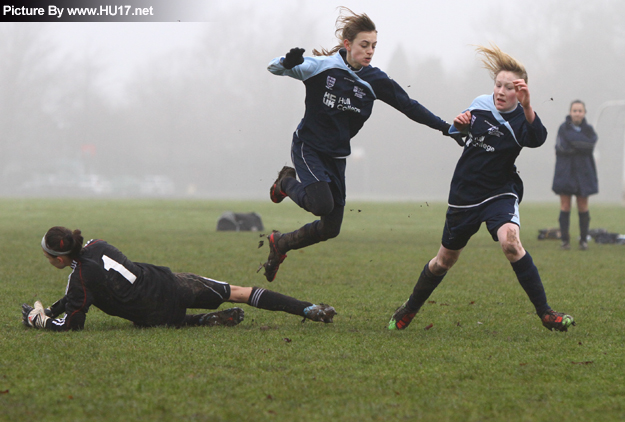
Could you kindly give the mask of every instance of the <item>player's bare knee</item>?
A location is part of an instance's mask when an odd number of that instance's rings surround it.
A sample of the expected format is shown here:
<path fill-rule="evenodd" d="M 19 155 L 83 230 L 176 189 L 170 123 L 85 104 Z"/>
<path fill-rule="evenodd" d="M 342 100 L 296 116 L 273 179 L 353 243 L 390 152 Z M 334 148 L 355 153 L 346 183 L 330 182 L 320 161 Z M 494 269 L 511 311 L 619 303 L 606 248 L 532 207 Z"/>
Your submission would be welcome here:
<path fill-rule="evenodd" d="M 452 268 L 455 263 L 457 262 L 457 258 L 445 257 L 435 259 L 430 267 L 431 272 L 436 275 L 440 275 L 445 273 Z"/>
<path fill-rule="evenodd" d="M 512 241 L 507 241 L 501 242 L 501 246 L 504 253 L 507 257 L 513 257 L 517 256 L 521 253 L 522 249 L 522 247 L 520 242 L 517 237 L 516 240 Z"/>
<path fill-rule="evenodd" d="M 455 264 L 457 261 L 457 259 L 447 259 L 443 261 L 442 269 L 446 272 L 450 270 Z"/>
<path fill-rule="evenodd" d="M 503 251 L 506 256 L 515 256 L 519 254 L 522 249 L 518 231 L 511 228 L 504 231 L 504 233 L 500 233 L 499 240 Z"/>
<path fill-rule="evenodd" d="M 229 302 L 238 303 L 247 303 L 252 291 L 252 287 L 244 287 L 233 285 L 231 285 L 230 296 L 228 300 Z"/>

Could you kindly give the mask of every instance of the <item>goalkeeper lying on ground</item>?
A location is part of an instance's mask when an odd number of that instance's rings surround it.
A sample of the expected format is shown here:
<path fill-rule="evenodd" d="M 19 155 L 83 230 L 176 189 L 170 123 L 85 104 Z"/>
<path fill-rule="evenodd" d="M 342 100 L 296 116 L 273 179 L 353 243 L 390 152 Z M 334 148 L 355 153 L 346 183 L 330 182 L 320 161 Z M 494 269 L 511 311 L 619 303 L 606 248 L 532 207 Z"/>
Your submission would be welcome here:
<path fill-rule="evenodd" d="M 51 227 L 43 238 L 41 245 L 45 256 L 54 267 L 60 269 L 72 267 L 65 295 L 46 310 L 38 300 L 33 307 L 26 304 L 22 305 L 23 322 L 27 327 L 42 328 L 58 331 L 77 330 L 84 328 L 87 312 L 92 304 L 108 314 L 126 319 L 141 327 L 158 326 L 193 326 L 236 325 L 243 320 L 244 312 L 241 308 L 233 308 L 218 312 L 191 315 L 186 313 L 187 308 L 216 309 L 225 302 L 244 303 L 262 309 L 286 312 L 316 321 L 330 323 L 336 313 L 333 307 L 322 304 L 317 305 L 261 288 L 237 286 L 189 273 L 174 273 L 168 268 L 131 261 L 115 247 L 102 240 L 90 240 L 83 248 L 83 238 L 80 230 L 71 230 L 64 227 Z"/>

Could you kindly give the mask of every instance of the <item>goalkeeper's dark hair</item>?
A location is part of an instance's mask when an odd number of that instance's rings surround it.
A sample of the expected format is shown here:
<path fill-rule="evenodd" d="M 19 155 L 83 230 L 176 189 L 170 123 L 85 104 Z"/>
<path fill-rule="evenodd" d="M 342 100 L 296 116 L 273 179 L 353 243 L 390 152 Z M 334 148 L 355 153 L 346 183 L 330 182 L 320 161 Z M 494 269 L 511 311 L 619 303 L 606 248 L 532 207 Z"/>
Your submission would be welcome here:
<path fill-rule="evenodd" d="M 83 245 L 84 239 L 79 229 L 73 230 L 73 231 L 65 227 L 59 226 L 51 227 L 46 234 L 45 238 L 47 246 L 51 249 L 58 252 L 70 252 L 67 256 L 76 260 L 80 255 Z"/>
<path fill-rule="evenodd" d="M 340 43 L 330 50 L 323 48 L 321 50 L 313 49 L 313 55 L 318 56 L 329 56 L 335 53 L 344 47 L 343 42 L 345 40 L 354 41 L 354 40 L 360 32 L 368 32 L 377 31 L 374 22 L 365 14 L 357 14 L 348 8 L 344 7 L 339 7 L 340 13 L 336 21 L 336 27 L 335 34 Z"/>
<path fill-rule="evenodd" d="M 581 104 L 584 110 L 585 113 L 586 111 L 586 106 L 584 102 L 582 100 L 576 99 L 570 103 L 570 105 L 569 112 L 572 109 L 573 105 L 577 104 Z"/>

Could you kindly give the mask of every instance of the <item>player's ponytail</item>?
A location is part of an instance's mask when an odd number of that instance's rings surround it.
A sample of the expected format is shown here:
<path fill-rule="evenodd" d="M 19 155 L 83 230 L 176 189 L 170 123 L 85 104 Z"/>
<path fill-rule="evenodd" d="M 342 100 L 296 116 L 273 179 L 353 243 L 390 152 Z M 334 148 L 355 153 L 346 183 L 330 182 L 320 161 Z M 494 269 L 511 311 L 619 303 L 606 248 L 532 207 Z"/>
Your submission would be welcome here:
<path fill-rule="evenodd" d="M 74 259 L 78 258 L 82 249 L 84 239 L 79 229 L 72 231 L 66 227 L 56 226 L 48 230 L 42 241 L 42 247 L 44 251 L 53 256 L 68 256 Z"/>
<path fill-rule="evenodd" d="M 356 14 L 348 8 L 344 7 L 339 7 L 340 13 L 336 21 L 336 27 L 335 34 L 340 43 L 330 50 L 323 48 L 320 50 L 315 49 L 312 51 L 314 56 L 328 56 L 333 54 L 343 48 L 343 41 L 348 40 L 352 43 L 360 32 L 368 32 L 377 31 L 374 22 L 365 14 Z M 349 14 L 344 14 L 346 12 Z"/>

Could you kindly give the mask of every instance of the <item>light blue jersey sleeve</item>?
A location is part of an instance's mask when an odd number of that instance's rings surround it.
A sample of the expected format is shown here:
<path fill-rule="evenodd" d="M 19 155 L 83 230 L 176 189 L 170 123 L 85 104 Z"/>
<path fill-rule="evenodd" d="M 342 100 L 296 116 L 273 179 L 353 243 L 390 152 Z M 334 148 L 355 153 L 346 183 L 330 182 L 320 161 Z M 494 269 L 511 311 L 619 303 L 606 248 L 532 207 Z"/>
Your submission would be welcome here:
<path fill-rule="evenodd" d="M 272 74 L 282 76 L 288 76 L 303 81 L 311 77 L 320 72 L 319 70 L 321 62 L 318 58 L 312 57 L 304 57 L 304 61 L 302 64 L 298 65 L 291 69 L 286 69 L 282 64 L 283 57 L 279 57 L 272 60 L 268 65 L 268 69 Z"/>
<path fill-rule="evenodd" d="M 514 131 L 509 123 L 502 117 L 500 113 L 496 108 L 493 101 L 493 94 L 486 94 L 477 97 L 473 101 L 470 107 L 462 112 L 471 111 L 477 109 L 481 110 L 490 111 L 494 118 L 501 124 L 506 126 L 517 143 L 518 144 Z M 468 130 L 461 132 L 452 124 L 449 130 L 449 133 L 452 134 L 462 133 L 466 134 L 470 131 Z"/>
<path fill-rule="evenodd" d="M 364 80 L 355 72 L 347 66 L 339 53 L 329 56 L 304 57 L 304 62 L 291 69 L 286 69 L 282 64 L 284 56 L 273 59 L 268 66 L 268 71 L 275 75 L 284 76 L 288 76 L 303 81 L 315 76 L 329 69 L 340 69 L 346 71 L 356 80 L 357 80 L 368 88 L 376 99 L 377 97 L 370 83 Z"/>
<path fill-rule="evenodd" d="M 290 69 L 285 69 L 282 63 L 284 56 L 273 59 L 268 65 L 268 69 L 272 74 L 291 77 L 299 80 L 304 81 L 326 70 L 334 68 L 343 70 L 351 74 L 354 78 L 359 80 L 364 84 L 369 85 L 368 83 L 360 79 L 357 74 L 347 67 L 339 53 L 329 56 L 324 56 L 304 57 L 304 62 Z"/>
<path fill-rule="evenodd" d="M 475 106 L 478 104 L 484 104 L 484 102 L 488 100 L 482 97 L 487 97 L 487 95 L 483 95 L 485 96 L 476 97 L 478 98 L 474 99 L 470 107 L 462 111 L 463 114 L 467 111 L 472 110 L 479 107 Z M 450 128 L 449 129 L 449 134 L 465 134 L 465 135 L 469 133 L 469 129 L 468 128 L 464 131 L 460 131 L 452 124 Z"/>

